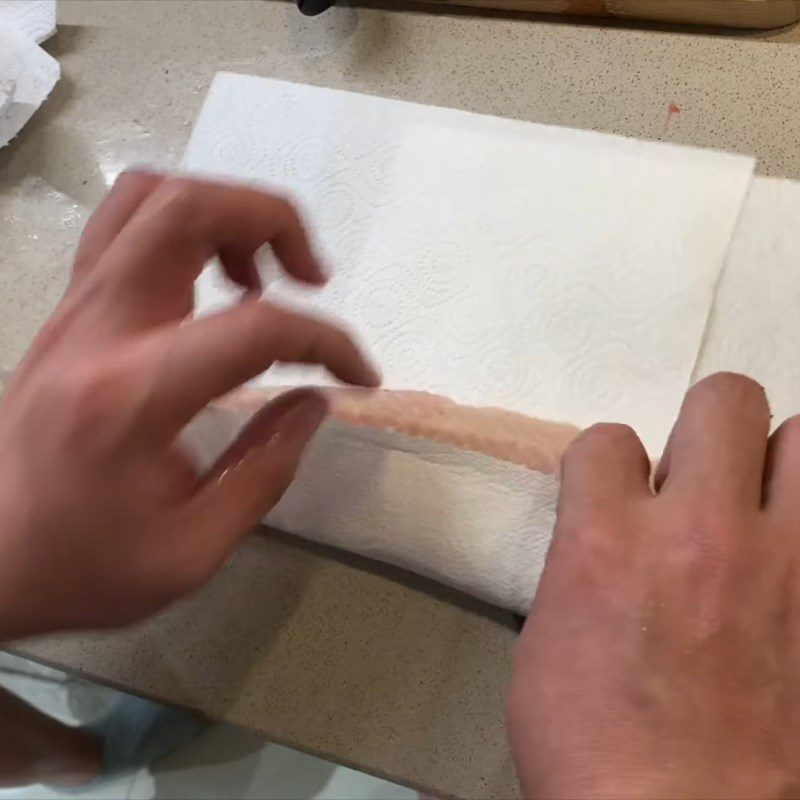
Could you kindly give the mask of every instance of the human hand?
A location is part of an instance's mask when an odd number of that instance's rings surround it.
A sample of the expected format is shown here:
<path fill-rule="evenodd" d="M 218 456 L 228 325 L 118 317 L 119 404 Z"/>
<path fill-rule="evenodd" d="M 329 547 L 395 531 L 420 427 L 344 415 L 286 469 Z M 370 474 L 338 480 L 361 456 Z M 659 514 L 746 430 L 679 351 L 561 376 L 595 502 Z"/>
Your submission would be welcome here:
<path fill-rule="evenodd" d="M 278 361 L 320 363 L 345 383 L 374 386 L 379 378 L 351 339 L 334 325 L 253 299 L 203 319 L 189 321 L 194 280 L 207 260 L 217 253 L 229 277 L 248 290 L 259 289 L 252 254 L 268 242 L 290 276 L 313 285 L 325 281 L 298 216 L 287 202 L 253 189 L 140 172 L 124 173 L 86 226 L 76 256 L 72 282 L 61 303 L 14 374 L 0 407 L 0 639 L 73 628 L 97 628 L 129 623 L 151 613 L 204 582 L 227 557 L 241 537 L 275 504 L 291 481 L 304 447 L 327 413 L 325 398 L 312 390 L 297 390 L 273 402 L 259 413 L 208 476 L 198 476 L 175 442 L 177 434 L 210 400 L 228 392 Z"/>
<path fill-rule="evenodd" d="M 689 391 L 656 476 L 656 495 L 648 487 L 649 463 L 641 443 L 628 427 L 599 425 L 583 433 L 565 454 L 556 531 L 537 596 L 516 648 L 508 724 L 524 796 L 539 798 L 795 797 L 800 793 L 800 474 L 800 417 L 791 418 L 768 439 L 771 414 L 762 388 L 740 375 L 720 374 L 701 381 Z"/>

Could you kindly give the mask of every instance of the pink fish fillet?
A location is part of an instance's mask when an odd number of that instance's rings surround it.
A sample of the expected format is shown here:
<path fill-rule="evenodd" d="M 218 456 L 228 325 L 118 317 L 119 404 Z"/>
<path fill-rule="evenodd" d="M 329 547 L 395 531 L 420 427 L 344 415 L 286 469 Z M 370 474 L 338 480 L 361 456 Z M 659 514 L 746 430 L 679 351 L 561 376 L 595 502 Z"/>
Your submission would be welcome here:
<path fill-rule="evenodd" d="M 330 403 L 332 417 L 344 423 L 397 432 L 435 441 L 521 465 L 542 473 L 557 473 L 562 454 L 579 432 L 578 428 L 568 424 L 538 419 L 492 407 L 473 407 L 460 404 L 441 396 L 425 392 L 394 390 L 366 390 L 354 388 L 323 388 Z M 218 401 L 217 405 L 239 412 L 254 413 L 265 403 L 286 389 L 243 389 Z"/>

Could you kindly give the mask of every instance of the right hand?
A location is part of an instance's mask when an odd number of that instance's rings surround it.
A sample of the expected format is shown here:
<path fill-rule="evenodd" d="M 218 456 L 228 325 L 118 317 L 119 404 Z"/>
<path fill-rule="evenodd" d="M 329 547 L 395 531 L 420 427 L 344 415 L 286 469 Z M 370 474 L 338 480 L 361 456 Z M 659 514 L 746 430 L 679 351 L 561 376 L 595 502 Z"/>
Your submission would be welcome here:
<path fill-rule="evenodd" d="M 658 471 L 655 494 L 648 488 L 649 460 L 639 440 L 628 427 L 599 425 L 583 433 L 565 454 L 556 530 L 537 595 L 516 649 L 508 722 L 524 796 L 542 798 L 709 798 L 798 797 L 800 789 L 800 416 L 790 419 L 770 437 L 770 414 L 763 388 L 741 376 L 722 373 L 699 382 L 688 393 Z"/>
<path fill-rule="evenodd" d="M 0 406 L 0 640 L 58 630 L 114 626 L 135 621 L 198 586 L 218 568 L 239 541 L 278 500 L 291 481 L 304 448 L 327 413 L 326 401 L 317 391 L 299 390 L 277 399 L 258 414 L 209 475 L 199 476 L 175 443 L 177 434 L 205 405 L 280 361 L 322 364 L 344 382 L 372 387 L 379 379 L 351 338 L 333 324 L 253 299 L 205 318 L 189 321 L 195 279 L 207 260 L 218 253 L 229 276 L 250 291 L 259 288 L 252 254 L 268 242 L 288 273 L 307 284 L 325 281 L 297 214 L 286 201 L 254 189 L 147 173 L 125 173 L 88 222 L 76 256 L 73 280 L 64 298 L 15 373 Z"/>

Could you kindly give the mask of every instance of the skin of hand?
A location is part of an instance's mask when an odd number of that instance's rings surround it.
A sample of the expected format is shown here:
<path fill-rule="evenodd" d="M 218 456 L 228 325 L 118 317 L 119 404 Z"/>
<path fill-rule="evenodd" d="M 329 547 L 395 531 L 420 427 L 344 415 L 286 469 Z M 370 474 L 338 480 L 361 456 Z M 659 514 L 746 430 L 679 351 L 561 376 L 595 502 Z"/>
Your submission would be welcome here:
<path fill-rule="evenodd" d="M 326 400 L 314 390 L 297 390 L 269 404 L 256 417 L 208 475 L 198 475 L 176 444 L 177 433 L 211 400 L 239 386 L 277 361 L 321 364 L 345 383 L 374 387 L 380 379 L 350 337 L 335 325 L 257 300 L 260 287 L 253 259 L 257 249 L 268 243 L 289 276 L 315 286 L 326 280 L 298 215 L 285 200 L 253 189 L 145 172 L 123 173 L 86 226 L 77 250 L 72 279 L 64 298 L 13 375 L 0 406 L 0 638 L 7 639 L 59 630 L 101 628 L 134 622 L 202 584 L 221 565 L 239 541 L 278 500 L 291 481 L 304 448 L 327 414 Z M 248 293 L 238 306 L 192 321 L 193 283 L 205 263 L 216 254 L 229 277 Z"/>
<path fill-rule="evenodd" d="M 524 795 L 533 798 L 736 798 L 800 797 L 800 417 L 790 418 L 770 437 L 770 412 L 762 387 L 739 375 L 719 374 L 699 382 L 688 393 L 650 490 L 648 483 L 650 465 L 640 441 L 627 426 L 599 425 L 584 432 L 565 454 L 556 530 L 536 599 L 516 648 L 507 722 Z"/>

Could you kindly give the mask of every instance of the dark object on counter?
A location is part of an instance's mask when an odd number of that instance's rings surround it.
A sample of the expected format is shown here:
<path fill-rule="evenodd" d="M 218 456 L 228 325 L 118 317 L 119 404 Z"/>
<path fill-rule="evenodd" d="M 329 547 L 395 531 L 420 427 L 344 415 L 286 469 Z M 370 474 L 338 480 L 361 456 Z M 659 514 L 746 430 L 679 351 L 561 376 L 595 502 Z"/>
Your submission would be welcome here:
<path fill-rule="evenodd" d="M 313 16 L 321 13 L 331 7 L 335 2 L 335 0 L 297 0 L 297 6 L 301 13 L 308 16 Z"/>
<path fill-rule="evenodd" d="M 768 29 L 789 25 L 800 21 L 800 0 L 572 0 L 556 3 L 551 0 L 425 0 L 430 2 L 449 7 L 454 5 L 475 6 L 505 11 L 544 12 L 575 14 L 584 16 L 621 17 L 627 20 L 641 19 L 659 22 Z"/>

